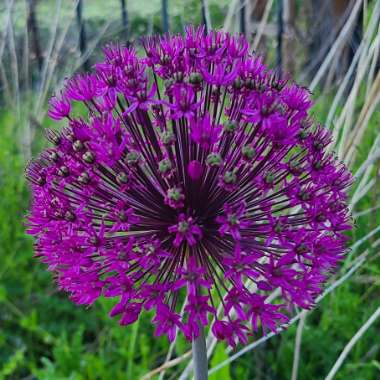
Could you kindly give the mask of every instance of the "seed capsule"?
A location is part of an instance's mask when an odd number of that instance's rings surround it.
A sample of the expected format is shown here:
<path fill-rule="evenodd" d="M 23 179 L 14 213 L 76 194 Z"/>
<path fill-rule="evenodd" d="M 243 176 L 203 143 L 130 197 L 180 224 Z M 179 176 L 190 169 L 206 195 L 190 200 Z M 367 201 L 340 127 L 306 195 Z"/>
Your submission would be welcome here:
<path fill-rule="evenodd" d="M 233 88 L 238 90 L 242 88 L 243 87 L 243 83 L 240 77 L 238 77 L 234 80 L 233 84 Z"/>
<path fill-rule="evenodd" d="M 265 183 L 269 184 L 273 184 L 275 179 L 274 174 L 272 173 L 268 173 L 265 177 L 264 179 Z"/>
<path fill-rule="evenodd" d="M 46 178 L 42 176 L 38 176 L 36 180 L 36 181 L 38 184 L 38 185 L 42 186 L 46 184 Z"/>
<path fill-rule="evenodd" d="M 317 150 L 319 151 L 322 150 L 324 146 L 322 142 L 318 140 L 315 140 L 313 143 L 313 147 Z"/>
<path fill-rule="evenodd" d="M 178 231 L 182 233 L 184 233 L 188 230 L 189 226 L 189 222 L 188 224 L 186 221 L 182 221 L 178 223 Z"/>
<path fill-rule="evenodd" d="M 59 158 L 59 154 L 58 156 L 57 152 L 53 151 L 51 153 L 50 151 L 49 157 L 52 161 L 57 162 Z"/>
<path fill-rule="evenodd" d="M 172 131 L 170 130 L 168 130 L 164 132 L 161 137 L 161 140 L 164 145 L 170 145 L 175 141 L 175 137 Z"/>
<path fill-rule="evenodd" d="M 241 151 L 244 158 L 248 160 L 252 159 L 256 153 L 254 148 L 248 145 L 244 146 L 243 145 L 242 151 Z"/>
<path fill-rule="evenodd" d="M 227 184 L 235 184 L 237 181 L 237 177 L 235 172 L 233 171 L 228 171 L 224 174 L 223 179 L 223 181 Z"/>
<path fill-rule="evenodd" d="M 69 221 L 71 222 L 75 220 L 75 214 L 70 211 L 66 211 L 66 212 L 64 216 L 65 220 Z"/>
<path fill-rule="evenodd" d="M 236 121 L 232 120 L 231 120 L 227 122 L 223 125 L 223 130 L 228 133 L 232 133 L 236 131 L 238 125 Z"/>
<path fill-rule="evenodd" d="M 84 147 L 83 143 L 79 140 L 76 140 L 72 145 L 74 151 L 78 152 L 79 151 L 83 149 Z"/>
<path fill-rule="evenodd" d="M 299 194 L 299 198 L 303 201 L 310 201 L 311 199 L 311 193 L 304 190 L 301 190 Z"/>
<path fill-rule="evenodd" d="M 206 163 L 210 166 L 212 167 L 215 166 L 220 166 L 222 162 L 222 160 L 221 156 L 217 153 L 210 153 L 207 157 L 206 159 Z"/>
<path fill-rule="evenodd" d="M 189 79 L 189 83 L 194 85 L 199 84 L 202 82 L 202 76 L 201 74 L 197 72 L 194 72 L 190 74 Z"/>
<path fill-rule="evenodd" d="M 174 201 L 178 201 L 182 199 L 183 197 L 181 190 L 179 188 L 173 187 L 175 188 L 170 188 L 167 192 L 167 194 L 168 198 Z"/>
<path fill-rule="evenodd" d="M 86 151 L 82 156 L 82 158 L 85 162 L 90 164 L 94 163 L 95 159 L 95 156 L 90 151 Z"/>
<path fill-rule="evenodd" d="M 172 166 L 170 160 L 168 159 L 164 159 L 159 162 L 159 171 L 163 174 L 167 173 L 171 170 Z"/>
<path fill-rule="evenodd" d="M 122 222 L 126 222 L 128 219 L 127 215 L 126 215 L 125 211 L 122 210 L 118 212 L 118 216 L 120 221 Z"/>
<path fill-rule="evenodd" d="M 79 182 L 83 184 L 88 184 L 90 181 L 90 177 L 88 173 L 86 172 L 81 173 L 78 177 L 78 182 Z"/>
<path fill-rule="evenodd" d="M 66 177 L 68 176 L 70 172 L 68 167 L 66 166 L 62 166 L 58 169 L 57 174 L 62 177 Z"/>
<path fill-rule="evenodd" d="M 119 173 L 116 177 L 116 180 L 119 185 L 125 184 L 128 183 L 128 177 L 126 173 L 124 172 Z"/>
<path fill-rule="evenodd" d="M 298 137 L 301 139 L 299 140 L 304 140 L 308 137 L 308 133 L 306 129 L 301 129 L 298 134 Z"/>
<path fill-rule="evenodd" d="M 137 164 L 139 160 L 139 155 L 136 151 L 132 151 L 128 153 L 127 153 L 126 157 L 126 161 L 128 165 L 132 165 L 132 166 Z"/>

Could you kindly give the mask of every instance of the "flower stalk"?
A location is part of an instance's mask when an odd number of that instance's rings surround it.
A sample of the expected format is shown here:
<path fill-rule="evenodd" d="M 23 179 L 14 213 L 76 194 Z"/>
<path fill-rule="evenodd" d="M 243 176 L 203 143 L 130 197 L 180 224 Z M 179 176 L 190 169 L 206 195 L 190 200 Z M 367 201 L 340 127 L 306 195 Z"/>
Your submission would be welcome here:
<path fill-rule="evenodd" d="M 192 348 L 194 368 L 194 376 L 195 380 L 208 380 L 208 365 L 207 356 L 206 343 L 204 329 L 203 325 L 199 323 L 199 334 L 192 342 Z"/>

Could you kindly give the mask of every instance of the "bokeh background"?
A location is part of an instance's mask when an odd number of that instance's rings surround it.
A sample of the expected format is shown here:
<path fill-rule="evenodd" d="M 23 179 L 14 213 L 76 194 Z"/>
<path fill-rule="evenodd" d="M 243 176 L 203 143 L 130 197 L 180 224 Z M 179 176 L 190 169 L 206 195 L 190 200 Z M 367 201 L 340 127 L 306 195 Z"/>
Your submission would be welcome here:
<path fill-rule="evenodd" d="M 232 353 L 222 344 L 215 345 L 210 340 L 210 380 L 352 379 L 357 380 L 380 379 L 380 169 L 380 0 L 371 0 L 81 0 L 0 0 L 0 379 L 31 380 L 87 380 L 182 379 L 191 378 L 189 344 L 180 338 L 170 347 L 165 337 L 155 338 L 148 313 L 133 325 L 123 328 L 106 315 L 111 307 L 109 300 L 102 300 L 90 309 L 76 306 L 55 289 L 51 276 L 33 256 L 33 242 L 24 232 L 24 218 L 30 199 L 24 176 L 25 164 L 47 144 L 43 137 L 44 129 L 53 124 L 46 116 L 48 99 L 73 72 L 90 69 L 101 53 L 101 46 L 110 41 L 129 42 L 147 34 L 168 32 L 181 33 L 187 24 L 206 24 L 208 28 L 219 28 L 245 34 L 254 50 L 264 56 L 268 66 L 310 88 L 314 101 L 313 116 L 331 130 L 335 139 L 335 151 L 353 171 L 357 181 L 350 192 L 350 205 L 356 226 L 350 237 L 350 250 L 340 268 L 331 280 L 314 310 L 296 315 L 287 330 L 275 336 L 254 335 L 246 352 L 239 345 Z"/>

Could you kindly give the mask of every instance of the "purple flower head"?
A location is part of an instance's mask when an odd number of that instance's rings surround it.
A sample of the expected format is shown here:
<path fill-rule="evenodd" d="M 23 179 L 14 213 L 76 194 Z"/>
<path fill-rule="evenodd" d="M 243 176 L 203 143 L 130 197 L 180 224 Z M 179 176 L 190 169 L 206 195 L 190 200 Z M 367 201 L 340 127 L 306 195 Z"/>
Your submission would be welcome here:
<path fill-rule="evenodd" d="M 60 120 L 66 117 L 68 118 L 70 114 L 71 108 L 71 104 L 67 99 L 65 96 L 57 97 L 55 96 L 50 99 L 49 104 L 50 105 L 48 113 L 49 117 L 54 120 Z"/>
<path fill-rule="evenodd" d="M 209 113 L 205 113 L 204 117 L 191 121 L 190 126 L 190 131 L 191 129 L 190 135 L 192 140 L 203 148 L 207 149 L 219 140 L 221 130 L 221 126 L 212 124 L 211 118 Z"/>
<path fill-rule="evenodd" d="M 174 225 L 168 227 L 168 233 L 175 233 L 175 238 L 173 242 L 174 246 L 179 247 L 183 241 L 187 242 L 190 247 L 196 245 L 197 241 L 201 239 L 202 235 L 202 230 L 194 221 L 192 217 L 188 217 L 183 213 L 178 216 L 178 222 Z"/>
<path fill-rule="evenodd" d="M 171 118 L 177 120 L 183 118 L 190 119 L 196 115 L 198 109 L 202 102 L 201 100 L 195 102 L 195 92 L 191 85 L 187 85 L 181 84 L 174 87 L 172 91 L 173 97 L 173 103 L 169 102 L 166 103 L 169 108 L 172 112 L 171 114 Z"/>
<path fill-rule="evenodd" d="M 211 324 L 212 333 L 232 346 L 246 343 L 249 335 L 260 328 L 273 330 L 287 320 L 294 307 L 311 308 L 326 280 L 345 252 L 345 231 L 351 227 L 346 202 L 346 190 L 352 181 L 351 175 L 328 149 L 332 137 L 322 126 L 314 125 L 309 115 L 311 103 L 308 91 L 293 83 L 276 78 L 264 65 L 261 58 L 250 53 L 246 39 L 217 31 L 204 34 L 204 28 L 187 27 L 185 36 L 152 37 L 144 41 L 145 56 L 141 58 L 133 47 L 109 46 L 104 50 L 105 60 L 95 65 L 93 73 L 76 76 L 67 82 L 62 94 L 50 101 L 49 116 L 67 124 L 60 132 L 48 131 L 46 136 L 54 146 L 46 150 L 27 168 L 27 176 L 31 183 L 33 202 L 28 220 L 28 230 L 36 239 L 36 253 L 54 274 L 60 289 L 68 292 L 75 303 L 92 305 L 100 296 L 116 300 L 110 316 L 118 316 L 121 326 L 137 321 L 143 310 L 153 310 L 157 336 L 164 334 L 172 341 L 180 329 L 190 341 L 199 334 L 199 327 Z M 77 113 L 85 107 L 88 111 L 87 117 Z M 74 107 L 75 102 L 81 102 L 84 107 Z"/>
<path fill-rule="evenodd" d="M 86 74 L 84 75 L 77 75 L 70 79 L 66 84 L 65 94 L 68 99 L 78 101 L 91 101 L 94 97 L 98 95 L 99 91 L 100 78 L 93 74 Z"/>

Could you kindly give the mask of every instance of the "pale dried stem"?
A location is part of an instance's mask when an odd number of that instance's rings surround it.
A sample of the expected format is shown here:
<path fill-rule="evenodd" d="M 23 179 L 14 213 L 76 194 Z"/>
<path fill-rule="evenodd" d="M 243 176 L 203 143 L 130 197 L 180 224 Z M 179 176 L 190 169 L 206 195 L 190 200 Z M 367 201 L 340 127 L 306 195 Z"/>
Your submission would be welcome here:
<path fill-rule="evenodd" d="M 306 313 L 305 313 L 303 314 L 302 314 L 299 320 L 296 333 L 294 349 L 294 354 L 292 371 L 291 380 L 297 380 L 298 378 L 298 373 L 300 358 L 301 349 L 302 337 L 303 330 L 305 325 Z"/>
<path fill-rule="evenodd" d="M 45 58 L 43 63 L 39 88 L 40 92 L 36 105 L 36 116 L 40 113 L 44 99 L 44 95 L 48 73 L 51 62 L 51 57 L 54 47 L 58 30 L 60 14 L 61 10 L 61 0 L 56 0 L 56 8 L 54 13 L 55 15 L 54 19 L 51 25 L 50 32 L 50 36 L 49 41 L 47 46 L 47 50 L 45 54 Z"/>
<path fill-rule="evenodd" d="M 376 20 L 373 16 L 366 30 L 364 37 L 361 41 L 348 70 L 343 79 L 334 98 L 332 105 L 330 109 L 325 123 L 327 128 L 330 128 L 331 123 L 336 112 L 338 106 L 345 92 L 359 60 L 363 56 L 367 54 L 368 47 L 370 42 L 373 37 L 376 25 Z M 334 136 L 337 137 L 337 129 L 334 125 Z M 374 40 L 378 40 L 378 35 Z"/>
<path fill-rule="evenodd" d="M 263 16 L 259 25 L 256 36 L 254 40 L 252 45 L 254 50 L 257 50 L 258 47 L 262 37 L 266 24 L 267 24 L 271 9 L 273 5 L 274 0 L 269 0 L 266 5 Z"/>
<path fill-rule="evenodd" d="M 380 23 L 377 31 L 377 35 L 373 43 L 373 47 L 372 62 L 371 61 L 366 87 L 366 97 L 367 97 L 371 87 L 371 85 L 374 80 L 379 59 L 380 59 Z"/>
<path fill-rule="evenodd" d="M 344 361 L 354 346 L 361 338 L 364 334 L 371 326 L 380 316 L 380 308 L 379 306 L 371 316 L 361 327 L 357 332 L 351 339 L 344 348 L 334 365 L 324 380 L 332 380 L 335 376 L 342 365 Z"/>
<path fill-rule="evenodd" d="M 362 84 L 371 60 L 371 55 L 370 51 L 372 50 L 372 55 L 374 49 L 369 49 L 369 38 L 367 38 L 367 43 L 359 60 L 356 77 L 344 109 L 339 119 L 338 124 L 339 122 L 338 131 L 343 124 L 343 128 L 342 135 L 339 141 L 338 153 L 339 157 L 344 157 L 346 163 L 349 157 L 345 157 L 347 141 L 349 135 L 355 133 L 355 128 L 351 132 L 351 126 L 353 125 L 353 121 L 355 109 L 355 105 L 359 96 L 359 91 Z M 378 24 L 380 16 L 380 2 L 371 20 L 376 25 Z M 367 97 L 366 101 L 368 101 Z"/>
<path fill-rule="evenodd" d="M 364 105 L 359 115 L 357 123 L 348 140 L 345 147 L 346 152 L 345 156 L 350 158 L 349 159 L 348 163 L 352 163 L 356 155 L 356 152 L 358 145 L 360 142 L 368 125 L 368 123 L 373 113 L 377 108 L 380 101 L 380 71 L 379 71 L 374 82 L 373 83 L 371 89 Z"/>
<path fill-rule="evenodd" d="M 83 65 L 85 61 L 89 58 L 95 49 L 98 45 L 100 41 L 106 33 L 111 25 L 115 22 L 111 19 L 105 23 L 101 29 L 90 43 L 88 47 L 84 53 L 78 60 L 75 65 L 72 71 L 74 72 L 75 71 Z"/>
<path fill-rule="evenodd" d="M 228 9 L 227 14 L 224 21 L 223 28 L 224 31 L 230 31 L 231 29 L 231 27 L 232 21 L 236 12 L 237 4 L 238 4 L 238 0 L 232 0 L 229 5 Z"/>
<path fill-rule="evenodd" d="M 354 5 L 349 17 L 340 32 L 339 35 L 332 46 L 324 61 L 321 65 L 319 69 L 309 87 L 312 92 L 316 87 L 329 68 L 332 60 L 338 54 L 345 44 L 355 23 L 357 16 L 362 5 L 362 0 L 357 0 Z"/>
<path fill-rule="evenodd" d="M 184 360 L 192 356 L 192 351 L 190 350 L 188 351 L 182 355 L 176 358 L 166 362 L 162 365 L 161 366 L 156 368 L 145 375 L 139 380 L 148 380 L 152 378 L 159 373 L 175 366 L 179 364 Z"/>
<path fill-rule="evenodd" d="M 19 78 L 18 63 L 13 26 L 12 15 L 10 15 L 10 20 L 8 24 L 8 42 L 9 46 L 10 58 L 11 58 L 10 63 L 12 74 L 13 92 L 12 96 L 14 97 L 14 104 L 15 112 L 18 118 L 20 117 L 20 97 Z M 8 7 L 11 8 L 14 2 L 9 0 L 7 2 Z"/>

